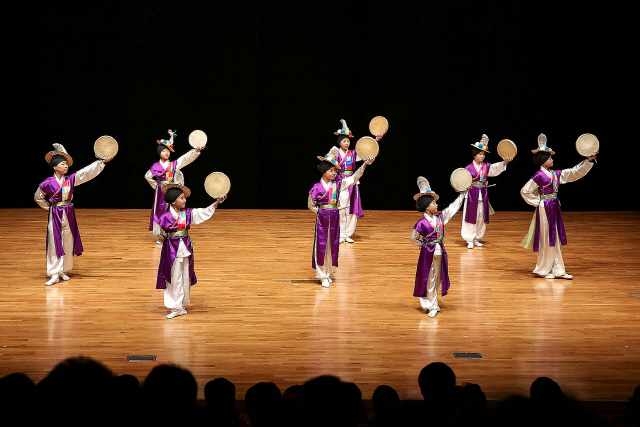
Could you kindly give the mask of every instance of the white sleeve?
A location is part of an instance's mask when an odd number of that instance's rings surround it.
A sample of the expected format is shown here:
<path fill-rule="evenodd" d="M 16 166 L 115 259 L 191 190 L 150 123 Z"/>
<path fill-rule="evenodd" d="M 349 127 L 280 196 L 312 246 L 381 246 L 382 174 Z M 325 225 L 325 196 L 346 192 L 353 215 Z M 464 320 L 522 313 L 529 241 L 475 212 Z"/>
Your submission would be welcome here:
<path fill-rule="evenodd" d="M 86 182 L 94 178 L 101 173 L 105 166 L 105 163 L 101 160 L 97 160 L 88 166 L 79 170 L 76 174 L 74 183 L 74 187 Z"/>
<path fill-rule="evenodd" d="M 196 225 L 200 224 L 210 219 L 213 215 L 216 209 L 214 206 L 215 202 L 207 208 L 197 208 L 192 210 L 191 215 L 191 224 Z"/>
<path fill-rule="evenodd" d="M 540 198 L 536 195 L 538 186 L 532 178 L 523 186 L 520 193 L 527 204 L 537 207 L 540 203 Z"/>
<path fill-rule="evenodd" d="M 443 224 L 447 224 L 450 220 L 458 211 L 461 207 L 464 202 L 466 191 L 460 193 L 456 200 L 453 202 L 445 209 L 442 212 Z"/>
<path fill-rule="evenodd" d="M 340 191 L 344 190 L 353 185 L 361 178 L 364 172 L 365 166 L 366 165 L 362 165 L 354 174 L 342 180 L 341 185 Z"/>
<path fill-rule="evenodd" d="M 507 163 L 503 162 L 500 162 L 492 164 L 489 168 L 488 173 L 488 177 L 493 177 L 498 175 L 505 171 L 507 167 Z"/>
<path fill-rule="evenodd" d="M 46 199 L 46 195 L 39 186 L 38 188 L 34 195 L 34 199 L 37 204 L 42 208 L 46 210 L 49 210 L 50 206 Z"/>
<path fill-rule="evenodd" d="M 315 213 L 319 212 L 318 211 L 317 204 L 315 200 L 311 195 L 312 194 L 309 194 L 308 201 L 308 208 L 314 212 Z"/>
<path fill-rule="evenodd" d="M 188 165 L 194 161 L 201 154 L 195 149 L 193 149 L 188 152 L 179 158 L 178 159 L 176 163 L 176 169 L 180 169 Z"/>
<path fill-rule="evenodd" d="M 575 181 L 581 178 L 587 174 L 591 169 L 593 167 L 593 163 L 585 159 L 585 160 L 573 168 L 567 169 L 562 170 L 559 180 L 560 184 L 564 184 Z"/>
<path fill-rule="evenodd" d="M 409 238 L 411 243 L 421 248 L 423 244 L 419 239 L 419 234 L 414 228 Z"/>
<path fill-rule="evenodd" d="M 157 182 L 152 173 L 151 170 L 150 170 L 145 173 L 145 178 L 154 190 L 155 190 L 157 186 Z"/>

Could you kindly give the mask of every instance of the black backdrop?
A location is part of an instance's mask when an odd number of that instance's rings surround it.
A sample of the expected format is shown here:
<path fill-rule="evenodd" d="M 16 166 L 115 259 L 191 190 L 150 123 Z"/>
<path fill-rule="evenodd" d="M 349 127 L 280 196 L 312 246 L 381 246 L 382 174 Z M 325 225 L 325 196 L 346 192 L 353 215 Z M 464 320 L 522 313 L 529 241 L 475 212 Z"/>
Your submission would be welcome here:
<path fill-rule="evenodd" d="M 603 150 L 597 165 L 587 177 L 560 189 L 564 210 L 631 210 L 636 207 L 614 180 L 626 174 L 624 145 L 634 144 L 623 132 L 621 102 L 632 95 L 626 79 L 629 30 L 619 23 L 629 12 L 599 5 L 566 10 L 543 3 L 507 2 L 503 3 L 404 1 L 254 1 L 150 2 L 146 5 L 113 2 L 100 6 L 87 2 L 74 6 L 54 4 L 30 12 L 21 47 L 27 105 L 21 112 L 28 125 L 29 140 L 16 143 L 25 152 L 26 178 L 19 181 L 15 207 L 34 207 L 32 195 L 40 181 L 51 174 L 43 159 L 54 141 L 63 143 L 74 159 L 73 172 L 93 161 L 93 141 L 105 133 L 118 139 L 120 152 L 99 177 L 76 190 L 77 208 L 150 208 L 153 193 L 142 176 L 157 159 L 155 140 L 168 137 L 167 129 L 178 129 L 175 157 L 188 151 L 188 134 L 197 128 L 206 132 L 210 142 L 199 159 L 183 171 L 192 193 L 189 206 L 202 208 L 211 202 L 203 188 L 204 177 L 212 171 L 224 171 L 232 180 L 232 190 L 224 208 L 306 208 L 307 191 L 318 179 L 316 155 L 324 155 L 335 142 L 334 131 L 340 127 L 339 119 L 345 119 L 357 138 L 368 134 L 368 120 L 379 114 L 388 118 L 391 130 L 381 141 L 381 154 L 361 179 L 364 209 L 413 209 L 417 175 L 426 175 L 445 206 L 456 196 L 449 183 L 450 172 L 471 162 L 470 147 L 485 132 L 490 138 L 490 163 L 500 160 L 494 147 L 503 137 L 515 141 L 519 155 L 504 174 L 493 179 L 492 203 L 496 210 L 529 210 L 518 192 L 535 171 L 530 150 L 536 148 L 536 137 L 543 131 L 556 154 L 556 168 L 572 167 L 581 160 L 573 145 L 580 134 L 588 132 L 598 135 Z M 612 200 L 595 204 L 604 195 Z"/>

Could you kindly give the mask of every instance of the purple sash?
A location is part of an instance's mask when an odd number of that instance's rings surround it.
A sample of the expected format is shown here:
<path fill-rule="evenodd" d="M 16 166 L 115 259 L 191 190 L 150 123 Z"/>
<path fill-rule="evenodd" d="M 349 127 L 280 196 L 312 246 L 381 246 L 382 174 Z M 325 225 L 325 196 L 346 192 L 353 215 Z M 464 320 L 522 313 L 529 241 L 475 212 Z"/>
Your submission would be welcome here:
<path fill-rule="evenodd" d="M 151 166 L 150 170 L 153 176 L 157 178 L 158 184 L 155 190 L 154 199 L 155 204 L 152 208 L 150 219 L 149 231 L 153 231 L 153 223 L 159 223 L 159 218 L 168 210 L 168 206 L 164 200 L 164 194 L 162 191 L 162 186 L 159 182 L 167 180 L 165 168 L 158 161 Z M 177 161 L 170 162 L 176 170 L 177 165 Z"/>
<path fill-rule="evenodd" d="M 62 237 L 62 223 L 63 213 L 66 215 L 74 242 L 73 255 L 78 256 L 82 254 L 83 248 L 79 231 L 77 225 L 74 205 L 53 206 L 50 207 L 50 214 L 48 220 L 52 222 L 54 241 L 56 252 L 56 256 L 59 257 L 66 255 L 63 248 Z M 55 175 L 46 179 L 40 184 L 40 188 L 48 197 L 49 203 L 53 204 L 63 201 L 63 195 L 62 186 L 58 184 Z M 64 181 L 69 181 L 67 200 L 72 201 L 75 183 L 75 173 L 64 177 Z M 47 233 L 46 244 L 46 249 L 48 252 L 49 233 Z"/>
<path fill-rule="evenodd" d="M 542 200 L 549 227 L 549 245 L 554 248 L 556 244 L 556 236 L 560 236 L 560 241 L 562 245 L 566 245 L 567 241 L 560 205 L 559 199 L 555 197 Z M 538 191 L 540 195 L 544 195 L 553 194 L 555 190 L 553 180 L 550 178 L 541 169 L 531 178 L 538 186 Z M 534 253 L 539 251 L 540 225 L 539 209 L 536 209 L 536 225 L 533 246 Z M 556 175 L 558 182 L 561 174 L 560 170 L 549 171 Z"/>
<path fill-rule="evenodd" d="M 171 282 L 171 272 L 179 247 L 180 240 L 182 240 L 191 254 L 189 258 L 189 276 L 191 286 L 195 285 L 197 281 L 194 268 L 194 255 L 192 243 L 189 235 L 184 236 L 166 237 L 163 243 L 156 285 L 156 289 L 166 289 L 165 280 Z M 158 223 L 163 230 L 167 232 L 173 232 L 178 231 L 178 221 L 172 215 L 170 211 L 166 211 L 160 218 Z M 192 207 L 186 210 L 186 231 L 190 228 Z"/>
<path fill-rule="evenodd" d="M 316 265 L 324 266 L 327 241 L 330 238 L 332 265 L 338 268 L 339 242 L 339 212 L 337 208 L 323 209 L 319 208 L 317 214 L 314 242 L 314 251 L 312 257 L 312 268 L 315 269 Z M 319 204 L 330 204 L 329 192 L 325 189 L 321 182 L 317 182 L 311 189 L 309 193 L 314 200 Z"/>
<path fill-rule="evenodd" d="M 418 262 L 414 290 L 414 297 L 425 297 L 427 293 L 427 284 L 429 275 L 433 260 L 435 249 L 435 243 L 427 244 L 422 245 Z M 441 275 L 442 291 L 442 296 L 447 295 L 450 284 L 448 272 L 448 256 L 443 243 L 441 241 L 442 255 Z M 414 229 L 421 235 L 427 237 L 428 241 L 435 240 L 435 229 L 429 223 L 427 219 L 423 217 L 415 224 Z"/>
<path fill-rule="evenodd" d="M 480 177 L 481 173 L 475 169 L 473 162 L 464 168 L 471 172 L 473 182 L 481 182 L 481 178 L 485 184 L 484 186 L 471 186 L 467 192 L 466 211 L 464 221 L 471 224 L 476 224 L 477 218 L 477 211 L 479 200 L 479 195 L 482 194 L 484 215 L 484 220 L 485 224 L 489 224 L 489 208 L 488 193 L 486 185 L 486 176 L 491 165 L 490 163 L 483 163 L 483 168 L 486 164 L 485 176 Z"/>

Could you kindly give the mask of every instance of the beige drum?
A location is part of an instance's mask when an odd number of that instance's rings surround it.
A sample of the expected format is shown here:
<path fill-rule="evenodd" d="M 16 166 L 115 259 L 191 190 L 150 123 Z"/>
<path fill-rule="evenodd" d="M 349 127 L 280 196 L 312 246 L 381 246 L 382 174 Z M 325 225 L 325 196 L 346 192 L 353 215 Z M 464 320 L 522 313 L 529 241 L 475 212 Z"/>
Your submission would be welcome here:
<path fill-rule="evenodd" d="M 218 172 L 210 173 L 205 180 L 205 189 L 208 194 L 213 198 L 218 198 L 226 195 L 229 193 L 231 184 L 230 185 L 230 180 L 224 173 Z"/>
<path fill-rule="evenodd" d="M 368 137 L 362 137 L 357 141 L 355 149 L 358 156 L 363 160 L 370 156 L 371 159 L 375 159 L 379 153 L 379 147 L 378 143 L 374 138 Z"/>
<path fill-rule="evenodd" d="M 203 131 L 199 130 L 194 130 L 189 136 L 189 144 L 194 148 L 201 148 L 205 146 L 207 142 L 207 136 Z"/>
<path fill-rule="evenodd" d="M 595 135 L 588 133 L 582 135 L 577 139 L 576 144 L 576 148 L 579 154 L 585 157 L 589 157 L 595 154 L 599 151 L 599 141 Z"/>
<path fill-rule="evenodd" d="M 109 136 L 102 136 L 95 141 L 94 146 L 94 151 L 97 158 L 103 159 L 114 158 L 118 151 L 118 145 L 117 141 L 113 138 Z"/>
<path fill-rule="evenodd" d="M 503 139 L 505 140 L 500 141 L 497 147 L 497 151 L 500 156 L 503 160 L 507 158 L 514 159 L 517 154 L 517 148 L 514 142 L 508 139 Z"/>
<path fill-rule="evenodd" d="M 380 136 L 386 134 L 388 130 L 389 126 L 387 119 L 382 116 L 375 116 L 371 121 L 369 125 L 369 129 L 372 135 L 376 136 Z"/>
<path fill-rule="evenodd" d="M 464 168 L 459 168 L 454 170 L 450 177 L 450 181 L 452 186 L 456 191 L 460 192 L 468 190 L 471 185 L 472 181 L 472 176 L 470 172 Z"/>

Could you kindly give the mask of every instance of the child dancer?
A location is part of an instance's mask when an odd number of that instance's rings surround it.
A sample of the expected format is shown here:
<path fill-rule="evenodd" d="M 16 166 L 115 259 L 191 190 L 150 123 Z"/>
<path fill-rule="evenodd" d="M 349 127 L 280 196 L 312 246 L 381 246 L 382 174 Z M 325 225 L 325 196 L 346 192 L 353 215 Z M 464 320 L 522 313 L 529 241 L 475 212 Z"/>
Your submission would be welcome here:
<path fill-rule="evenodd" d="M 420 303 L 423 310 L 428 310 L 428 317 L 435 317 L 440 310 L 437 297 L 439 285 L 441 288 L 441 293 L 443 297 L 447 294 L 450 284 L 448 272 L 448 260 L 443 241 L 444 235 L 444 227 L 461 207 L 464 200 L 466 191 L 459 194 L 458 198 L 439 214 L 437 212 L 437 201 L 440 197 L 431 190 L 428 181 L 423 177 L 418 177 L 419 193 L 414 196 L 417 210 L 425 214 L 415 225 L 410 238 L 411 242 L 421 248 L 417 268 L 414 291 L 414 297 L 419 297 Z"/>
<path fill-rule="evenodd" d="M 337 169 L 339 165 L 337 159 L 337 148 L 333 147 L 325 157 L 317 156 L 321 162 L 316 168 L 322 175 L 321 180 L 313 186 L 309 192 L 308 207 L 317 214 L 313 252 L 312 266 L 316 271 L 316 278 L 320 279 L 323 287 L 329 287 L 332 282 L 330 276 L 338 266 L 339 242 L 339 203 L 338 194 L 342 191 L 355 184 L 363 174 L 366 166 L 372 163 L 373 159 L 367 158 L 364 164 L 352 175 L 342 179 L 339 186 L 336 180 Z"/>
<path fill-rule="evenodd" d="M 556 153 L 547 144 L 547 137 L 542 133 L 538 138 L 538 149 L 534 150 L 533 162 L 540 168 L 521 190 L 521 195 L 528 204 L 536 207 L 536 211 L 530 227 L 529 232 L 521 244 L 526 248 L 538 253 L 536 266 L 532 273 L 548 279 L 561 278 L 572 280 L 573 276 L 566 273 L 561 250 L 561 245 L 566 245 L 567 241 L 563 223 L 559 200 L 557 196 L 559 185 L 574 181 L 586 175 L 591 169 L 597 153 L 589 157 L 573 168 L 562 170 L 552 170 L 553 160 L 551 156 Z"/>
<path fill-rule="evenodd" d="M 472 151 L 473 161 L 464 168 L 471 173 L 473 178 L 472 183 L 465 198 L 461 231 L 462 238 L 467 242 L 467 248 L 471 249 L 475 246 L 482 246 L 483 244 L 479 241 L 484 235 L 486 230 L 486 226 L 489 222 L 490 207 L 487 189 L 487 178 L 497 176 L 506 170 L 507 165 L 512 159 L 508 158 L 501 162 L 493 164 L 489 163 L 484 163 L 485 153 L 489 153 L 488 148 L 488 136 L 483 134 L 480 142 L 472 144 Z"/>
<path fill-rule="evenodd" d="M 53 176 L 46 179 L 40 184 L 34 196 L 36 203 L 45 210 L 49 210 L 46 247 L 47 269 L 47 275 L 51 278 L 44 284 L 50 286 L 59 282 L 59 278 L 65 281 L 71 280 L 67 274 L 73 267 L 73 255 L 78 256 L 82 254 L 83 248 L 72 201 L 75 187 L 92 179 L 102 172 L 106 163 L 112 159 L 99 160 L 73 174 L 67 175 L 69 168 L 73 164 L 73 160 L 61 144 L 53 144 L 55 150 L 46 154 L 45 159 L 54 172 Z"/>
<path fill-rule="evenodd" d="M 355 230 L 358 219 L 363 217 L 359 188 L 360 182 L 354 184 L 340 191 L 339 197 L 340 205 L 339 209 L 340 223 L 340 236 L 339 243 L 347 242 L 354 243 L 354 241 L 351 237 Z M 338 162 L 336 181 L 337 188 L 341 188 L 341 184 L 342 180 L 354 174 L 356 169 L 356 161 L 363 161 L 357 154 L 355 150 L 349 150 L 350 144 L 350 140 L 353 136 L 347 125 L 345 120 L 341 120 L 343 128 L 334 133 L 338 136 L 337 140 L 339 149 L 336 158 Z"/>
<path fill-rule="evenodd" d="M 183 185 L 174 183 L 163 186 L 164 200 L 170 206 L 169 210 L 160 216 L 158 224 L 166 233 L 162 248 L 162 252 L 157 277 L 156 289 L 164 289 L 164 304 L 171 312 L 166 316 L 168 320 L 187 313 L 184 306 L 190 303 L 190 286 L 197 283 L 194 268 L 193 246 L 188 231 L 191 225 L 197 225 L 211 218 L 219 204 L 225 200 L 226 196 L 220 197 L 210 207 L 203 209 L 186 208 L 186 198 L 190 196 L 190 190 Z"/>
<path fill-rule="evenodd" d="M 199 156 L 200 152 L 204 147 L 191 150 L 173 162 L 169 161 L 170 153 L 175 152 L 173 146 L 173 138 L 178 135 L 173 131 L 169 130 L 171 136 L 170 140 L 157 140 L 158 145 L 157 150 L 160 160 L 151 166 L 150 170 L 145 174 L 145 178 L 154 190 L 154 201 L 151 213 L 149 229 L 153 234 L 156 239 L 157 244 L 162 244 L 162 231 L 158 224 L 160 216 L 167 211 L 167 206 L 161 193 L 162 186 L 174 182 L 174 176 L 180 173 L 180 169 L 191 163 Z"/>

